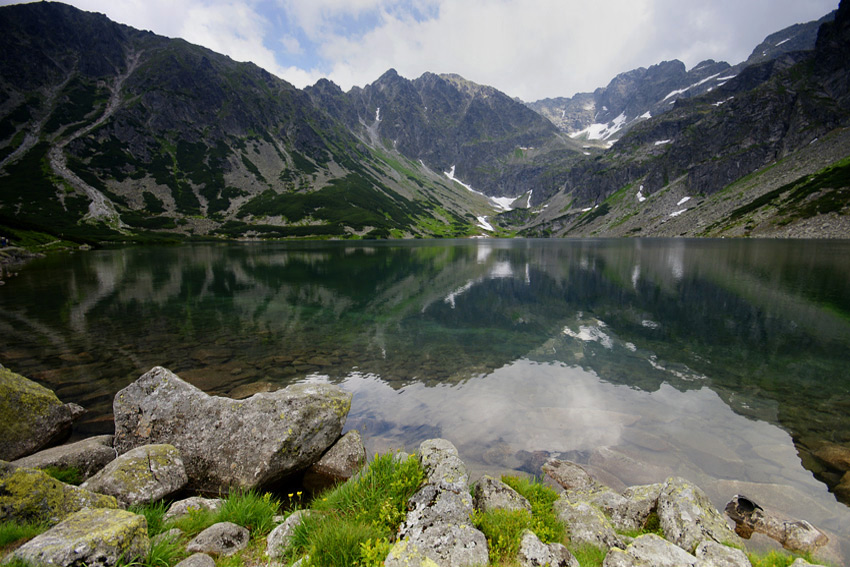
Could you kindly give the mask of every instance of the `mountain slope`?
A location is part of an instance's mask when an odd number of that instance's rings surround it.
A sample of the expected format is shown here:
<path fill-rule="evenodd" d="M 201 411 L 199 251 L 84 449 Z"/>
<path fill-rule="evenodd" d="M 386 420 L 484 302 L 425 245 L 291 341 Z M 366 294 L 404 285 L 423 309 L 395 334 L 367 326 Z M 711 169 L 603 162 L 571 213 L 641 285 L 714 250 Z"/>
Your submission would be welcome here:
<path fill-rule="evenodd" d="M 527 103 L 529 107 L 547 118 L 564 133 L 590 143 L 611 144 L 631 127 L 653 116 L 658 116 L 670 110 L 677 99 L 702 95 L 724 85 L 748 66 L 782 58 L 788 54 L 814 49 L 820 24 L 834 20 L 835 11 L 818 20 L 791 26 L 769 36 L 753 50 L 747 61 L 732 66 L 728 63 L 709 60 L 701 62 L 688 71 L 682 62 L 677 60 L 664 62 L 645 68 L 641 67 L 618 75 L 605 87 L 596 89 L 593 93 L 578 93 L 572 97 L 548 99 Z"/>
<path fill-rule="evenodd" d="M 631 128 L 608 152 L 565 173 L 563 189 L 536 216 L 512 219 L 523 226 L 528 234 L 577 235 L 628 235 L 709 236 L 736 235 L 846 237 L 850 230 L 850 178 L 848 140 L 845 129 L 850 123 L 850 70 L 845 55 L 850 47 L 850 5 L 843 1 L 834 21 L 821 26 L 814 52 L 790 54 L 745 68 L 728 83 L 700 97 L 678 100 L 670 112 Z"/>
<path fill-rule="evenodd" d="M 0 68 L 0 174 L 4 184 L 0 211 L 8 223 L 28 223 L 71 235 L 106 238 L 155 230 L 171 234 L 274 235 L 448 235 L 474 233 L 475 214 L 492 210 L 486 201 L 390 151 L 384 159 L 362 144 L 346 127 L 312 102 L 309 95 L 251 64 L 239 63 L 200 47 L 115 24 L 101 15 L 83 12 L 62 4 L 45 2 L 0 9 L 0 48 L 4 54 Z"/>

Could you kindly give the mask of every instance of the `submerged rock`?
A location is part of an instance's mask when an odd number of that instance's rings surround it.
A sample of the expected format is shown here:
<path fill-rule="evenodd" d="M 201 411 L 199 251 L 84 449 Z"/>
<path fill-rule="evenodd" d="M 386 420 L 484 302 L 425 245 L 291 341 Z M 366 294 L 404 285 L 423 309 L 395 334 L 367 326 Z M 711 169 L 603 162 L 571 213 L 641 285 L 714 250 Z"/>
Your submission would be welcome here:
<path fill-rule="evenodd" d="M 99 493 L 113 496 L 124 506 L 152 503 L 174 493 L 184 487 L 188 480 L 182 459 L 179 452 L 174 446 L 165 444 L 139 446 L 120 456 L 83 484 L 83 488 Z"/>
<path fill-rule="evenodd" d="M 84 508 L 118 508 L 118 503 L 114 497 L 94 493 L 82 488 L 66 484 L 51 477 L 42 471 L 13 465 L 0 460 L 0 519 L 22 523 L 42 523 L 53 525 Z"/>
<path fill-rule="evenodd" d="M 116 458 L 117 454 L 112 445 L 113 435 L 102 435 L 82 440 L 77 442 L 45 449 L 29 456 L 13 461 L 13 464 L 24 467 L 41 469 L 48 467 L 55 467 L 61 469 L 68 469 L 72 468 L 78 470 L 84 481 L 99 471 L 110 462 Z"/>
<path fill-rule="evenodd" d="M 134 560 L 147 558 L 150 548 L 145 517 L 122 510 L 106 509 L 86 509 L 75 513 L 49 530 L 37 536 L 13 552 L 12 556 L 33 565 L 49 565 L 57 567 L 67 567 L 83 565 L 90 567 L 112 567 L 121 562 L 127 565 L 132 564 Z"/>
<path fill-rule="evenodd" d="M 267 484 L 311 465 L 338 439 L 350 407 L 351 395 L 334 386 L 321 384 L 296 385 L 270 393 L 258 393 L 245 400 L 209 396 L 165 368 L 156 367 L 116 394 L 113 405 L 115 420 L 115 446 L 121 454 L 137 446 L 155 443 L 170 443 L 181 452 L 189 479 L 188 487 L 203 492 L 220 493 L 236 488 L 246 489 Z"/>
<path fill-rule="evenodd" d="M 52 391 L 28 379 L 5 368 L 0 366 L 0 459 L 10 461 L 29 455 L 43 448 L 60 443 L 68 438 L 74 420 L 85 412 L 78 404 L 63 404 Z"/>

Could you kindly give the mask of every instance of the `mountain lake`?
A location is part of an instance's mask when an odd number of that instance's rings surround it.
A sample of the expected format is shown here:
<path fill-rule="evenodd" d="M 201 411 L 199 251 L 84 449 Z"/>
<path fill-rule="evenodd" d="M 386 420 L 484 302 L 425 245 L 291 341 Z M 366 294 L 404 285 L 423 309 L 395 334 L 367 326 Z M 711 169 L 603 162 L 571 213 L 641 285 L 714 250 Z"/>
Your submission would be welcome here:
<path fill-rule="evenodd" d="M 424 438 L 445 437 L 456 445 L 473 476 L 535 473 L 551 455 L 583 464 L 615 488 L 662 481 L 669 475 L 680 475 L 703 487 L 720 510 L 737 493 L 824 529 L 848 551 L 850 510 L 831 493 L 842 473 L 825 467 L 813 454 L 830 445 L 850 446 L 850 241 L 696 240 L 672 239 L 485 240 L 256 242 L 120 248 L 54 255 L 30 262 L 0 288 L 0 363 L 53 389 L 62 401 L 79 403 L 89 411 L 75 429 L 75 438 L 112 432 L 111 401 L 115 393 L 155 365 L 165 366 L 208 393 L 238 398 L 300 382 L 330 382 L 354 393 L 347 429 L 360 429 L 369 453 L 399 449 L 413 451 Z"/>

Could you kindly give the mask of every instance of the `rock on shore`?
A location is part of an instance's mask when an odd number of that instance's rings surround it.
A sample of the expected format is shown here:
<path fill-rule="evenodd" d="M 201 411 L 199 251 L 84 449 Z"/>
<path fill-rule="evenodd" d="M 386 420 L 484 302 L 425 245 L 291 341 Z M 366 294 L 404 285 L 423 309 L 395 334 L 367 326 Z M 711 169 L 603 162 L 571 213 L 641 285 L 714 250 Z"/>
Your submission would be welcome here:
<path fill-rule="evenodd" d="M 246 489 L 270 483 L 313 464 L 340 437 L 350 406 L 352 395 L 332 385 L 315 384 L 297 385 L 269 393 L 258 393 L 244 400 L 235 400 L 206 394 L 165 368 L 155 367 L 118 393 L 113 402 L 116 429 L 114 445 L 120 454 L 142 445 L 165 443 L 173 445 L 180 451 L 189 480 L 187 487 L 196 491 L 217 494 L 234 489 Z"/>

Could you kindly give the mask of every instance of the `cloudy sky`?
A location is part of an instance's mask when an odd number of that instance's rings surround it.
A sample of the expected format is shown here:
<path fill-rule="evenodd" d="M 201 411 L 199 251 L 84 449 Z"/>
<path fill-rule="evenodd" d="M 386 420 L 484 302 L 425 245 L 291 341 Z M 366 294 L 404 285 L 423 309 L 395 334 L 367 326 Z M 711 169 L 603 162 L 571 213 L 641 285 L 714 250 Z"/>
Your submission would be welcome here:
<path fill-rule="evenodd" d="M 744 60 L 764 37 L 792 24 L 817 19 L 837 7 L 838 0 L 232 0 L 64 0 L 82 9 L 100 12 L 121 23 L 199 44 L 240 61 L 251 61 L 301 88 L 325 76 L 346 89 L 371 83 L 390 67 L 411 80 L 424 72 L 457 73 L 470 80 L 489 85 L 527 101 L 569 95 L 606 85 L 617 73 L 677 57 L 690 68 L 705 59 L 725 60 L 733 64 Z"/>

